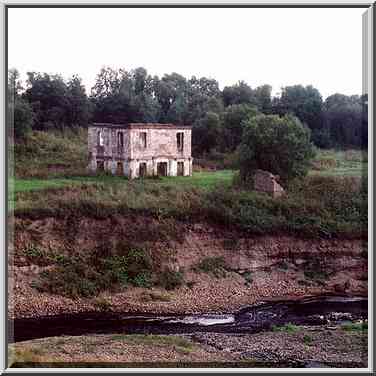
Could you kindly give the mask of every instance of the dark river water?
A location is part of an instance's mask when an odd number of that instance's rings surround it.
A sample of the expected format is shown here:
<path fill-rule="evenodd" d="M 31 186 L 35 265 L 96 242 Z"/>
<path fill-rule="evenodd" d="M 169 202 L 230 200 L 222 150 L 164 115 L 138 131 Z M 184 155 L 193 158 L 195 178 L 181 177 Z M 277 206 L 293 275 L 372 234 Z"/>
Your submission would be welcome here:
<path fill-rule="evenodd" d="M 252 333 L 269 329 L 274 325 L 282 325 L 288 323 L 299 325 L 319 325 L 349 321 L 367 318 L 368 304 L 367 298 L 361 297 L 327 296 L 319 296 L 298 300 L 284 300 L 263 302 L 245 307 L 235 313 L 221 314 L 164 315 L 145 313 L 134 314 L 113 312 L 87 312 L 30 318 L 16 319 L 8 322 L 9 334 L 9 343 L 39 338 L 66 335 L 72 336 L 90 334 L 113 334 L 117 333 L 130 334 L 172 334 L 202 332 L 233 333 Z"/>

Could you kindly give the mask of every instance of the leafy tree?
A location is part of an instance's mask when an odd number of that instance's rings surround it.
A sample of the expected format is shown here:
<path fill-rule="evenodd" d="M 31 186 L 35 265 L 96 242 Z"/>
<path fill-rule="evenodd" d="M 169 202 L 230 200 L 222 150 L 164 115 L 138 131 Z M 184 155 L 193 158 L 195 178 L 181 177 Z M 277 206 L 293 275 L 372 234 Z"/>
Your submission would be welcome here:
<path fill-rule="evenodd" d="M 254 93 L 252 89 L 248 84 L 243 81 L 239 81 L 236 85 L 228 86 L 224 88 L 222 93 L 223 97 L 224 104 L 226 107 L 230 105 L 241 104 L 249 104 L 256 105 L 257 101 Z"/>
<path fill-rule="evenodd" d="M 281 97 L 274 102 L 274 111 L 279 114 L 282 115 L 289 113 L 295 114 L 302 122 L 307 124 L 312 131 L 319 130 L 322 128 L 322 119 L 323 101 L 320 92 L 311 85 L 305 87 L 301 85 L 296 85 L 294 86 L 288 86 L 282 89 Z"/>
<path fill-rule="evenodd" d="M 182 75 L 175 73 L 171 74 L 166 74 L 160 79 L 155 79 L 154 90 L 161 110 L 159 120 L 166 123 L 170 122 L 178 124 L 184 124 L 184 114 L 187 109 L 188 102 L 187 95 L 187 81 Z"/>
<path fill-rule="evenodd" d="M 22 99 L 21 95 L 22 85 L 19 76 L 19 72 L 15 69 L 11 69 L 8 73 L 8 118 L 9 124 L 8 129 L 11 130 L 13 125 L 14 136 L 16 139 L 25 138 L 30 131 L 31 131 L 34 120 L 34 115 L 31 107 L 26 101 Z"/>
<path fill-rule="evenodd" d="M 263 114 L 250 118 L 244 121 L 244 131 L 242 141 L 239 147 L 239 153 L 240 171 L 241 175 L 244 179 L 252 177 L 256 169 L 261 169 L 279 175 L 282 181 L 286 182 L 293 178 L 301 177 L 307 174 L 310 164 L 310 159 L 314 157 L 314 149 L 313 145 L 310 141 L 310 130 L 299 121 L 299 119 L 291 115 L 287 115 L 280 117 L 277 115 L 266 115 Z"/>
<path fill-rule="evenodd" d="M 123 69 L 117 70 L 108 67 L 102 69 L 97 76 L 96 81 L 91 93 L 91 100 L 94 106 L 94 120 L 98 122 L 127 123 L 125 122 L 157 122 L 160 111 L 160 107 L 154 93 L 155 79 L 148 75 L 146 69 L 140 67 L 134 70 L 128 72 Z"/>
<path fill-rule="evenodd" d="M 52 128 L 63 128 L 66 123 L 66 110 L 69 106 L 67 88 L 67 86 L 63 79 L 60 75 L 51 75 L 44 73 L 28 72 L 27 86 L 28 87 L 22 97 L 29 102 L 35 114 L 35 128 L 38 129 L 44 130 Z"/>
<path fill-rule="evenodd" d="M 192 133 L 193 138 L 192 142 L 194 146 L 194 151 L 199 154 L 204 152 L 208 152 L 213 149 L 218 145 L 221 128 L 221 121 L 220 117 L 217 113 L 211 112 L 207 112 L 205 116 L 201 120 L 197 122 L 193 128 Z"/>
<path fill-rule="evenodd" d="M 220 114 L 223 110 L 223 104 L 219 88 L 218 81 L 204 77 L 198 79 L 194 76 L 187 82 L 187 105 L 186 112 L 184 115 L 184 123 L 189 124 L 194 124 L 204 118 L 208 111 Z"/>
<path fill-rule="evenodd" d="M 87 97 L 84 86 L 82 84 L 82 79 L 75 75 L 67 82 L 67 99 L 68 101 L 66 111 L 66 119 L 65 121 L 68 126 L 73 127 L 80 126 L 87 127 L 91 114 L 90 102 Z"/>
<path fill-rule="evenodd" d="M 32 129 L 34 122 L 34 114 L 31 107 L 28 102 L 20 98 L 16 98 L 14 105 L 14 136 L 16 139 L 25 138 L 29 134 Z"/>
<path fill-rule="evenodd" d="M 231 105 L 226 108 L 223 117 L 223 141 L 222 149 L 229 151 L 234 151 L 237 147 L 241 141 L 243 133 L 243 121 L 251 117 L 256 115 L 258 112 L 256 107 L 244 104 L 240 104 L 238 105 Z"/>
<path fill-rule="evenodd" d="M 271 96 L 272 88 L 270 85 L 263 85 L 258 87 L 254 90 L 254 94 L 256 102 L 257 107 L 259 111 L 265 114 L 271 114 L 272 110 L 272 100 Z"/>
<path fill-rule="evenodd" d="M 336 145 L 350 147 L 360 147 L 367 142 L 367 139 L 363 140 L 363 138 L 367 138 L 367 123 L 364 116 L 366 110 L 364 107 L 365 105 L 361 97 L 357 96 L 348 96 L 340 94 L 335 94 L 328 97 L 325 102 L 324 108 L 325 126 L 329 133 L 331 138 Z"/>

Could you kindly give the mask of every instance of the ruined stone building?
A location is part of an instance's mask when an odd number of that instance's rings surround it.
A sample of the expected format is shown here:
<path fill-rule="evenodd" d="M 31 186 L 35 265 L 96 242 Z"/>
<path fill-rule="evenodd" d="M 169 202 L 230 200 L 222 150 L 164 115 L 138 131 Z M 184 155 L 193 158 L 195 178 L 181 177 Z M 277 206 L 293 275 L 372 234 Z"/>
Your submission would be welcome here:
<path fill-rule="evenodd" d="M 283 188 L 279 183 L 279 177 L 270 173 L 271 172 L 260 170 L 256 170 L 254 176 L 254 189 L 260 192 L 264 192 L 268 194 L 274 198 L 277 198 L 283 196 L 285 192 Z"/>
<path fill-rule="evenodd" d="M 168 124 L 144 123 L 131 123 L 122 125 L 103 123 L 95 123 L 89 126 L 88 133 L 89 168 L 90 172 L 103 171 L 108 171 L 113 174 L 124 175 L 130 178 L 134 178 L 146 176 L 190 176 L 192 172 L 191 141 L 191 127 Z"/>

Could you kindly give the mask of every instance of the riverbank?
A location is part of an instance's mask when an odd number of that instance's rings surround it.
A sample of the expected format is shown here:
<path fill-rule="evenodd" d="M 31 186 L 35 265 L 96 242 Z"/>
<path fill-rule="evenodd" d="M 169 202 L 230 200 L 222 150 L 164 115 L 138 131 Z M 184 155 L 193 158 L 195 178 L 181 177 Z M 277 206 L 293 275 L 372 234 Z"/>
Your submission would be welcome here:
<path fill-rule="evenodd" d="M 41 249 L 61 249 L 60 257 L 69 257 L 71 243 L 67 243 L 67 236 L 62 221 L 51 218 L 47 220 L 36 221 L 18 220 L 15 241 L 15 252 L 10 256 L 9 283 L 9 316 L 17 318 L 94 311 L 173 313 L 219 313 L 234 312 L 243 306 L 268 299 L 294 299 L 312 295 L 333 294 L 367 296 L 367 245 L 363 239 L 305 239 L 287 236 L 249 236 L 231 231 L 202 224 L 191 225 L 174 222 L 175 230 L 182 235 L 179 239 L 142 243 L 148 250 L 155 266 L 155 278 L 166 270 L 182 278 L 173 289 L 156 284 L 144 287 L 127 286 L 116 290 L 104 290 L 94 297 L 70 297 L 38 289 L 38 283 L 48 270 L 53 277 L 59 265 L 50 260 L 52 254 L 36 254 L 35 248 L 24 253 L 31 241 Z M 74 238 L 75 249 L 81 249 L 80 254 L 88 255 L 106 238 L 106 243 L 111 244 L 130 234 L 129 220 L 118 218 L 116 222 L 110 219 L 106 220 L 82 219 L 76 224 Z M 133 221 L 133 228 L 139 222 Z"/>
<path fill-rule="evenodd" d="M 124 334 L 77 336 L 63 336 L 20 342 L 10 346 L 10 364 L 17 367 L 54 367 L 58 366 L 67 367 L 94 367 L 213 367 L 357 367 L 367 367 L 367 330 L 359 330 L 357 326 L 347 327 L 343 325 L 335 326 L 293 326 L 289 325 L 269 331 L 252 334 L 200 333 L 180 335 L 128 335 Z"/>

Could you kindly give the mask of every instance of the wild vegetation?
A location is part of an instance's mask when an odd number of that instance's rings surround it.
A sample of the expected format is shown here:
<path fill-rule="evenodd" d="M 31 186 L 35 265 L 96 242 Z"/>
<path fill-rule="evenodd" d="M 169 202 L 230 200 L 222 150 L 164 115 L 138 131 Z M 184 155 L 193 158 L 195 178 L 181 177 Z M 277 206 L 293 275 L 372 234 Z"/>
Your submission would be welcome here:
<path fill-rule="evenodd" d="M 323 101 L 317 89 L 298 85 L 284 88 L 280 97 L 271 97 L 271 87 L 267 85 L 252 89 L 244 81 L 220 90 L 217 81 L 203 77 L 187 79 L 175 73 L 160 78 L 151 76 L 142 68 L 129 72 L 104 68 L 98 76 L 91 95 L 87 96 L 79 78 L 75 77 L 68 81 L 57 75 L 30 73 L 24 89 L 16 71 L 11 71 L 9 78 L 9 120 L 14 126 L 15 143 L 10 146 L 10 165 L 9 196 L 10 208 L 16 217 L 31 220 L 53 217 L 66 221 L 71 226 L 66 233 L 68 243 L 80 218 L 109 219 L 119 217 L 146 218 L 152 222 L 138 229 L 137 237 L 147 241 L 179 241 L 179 223 L 189 224 L 204 223 L 248 236 L 252 235 L 279 234 L 313 238 L 352 238 L 367 237 L 367 152 L 360 149 L 367 145 L 366 97 L 334 95 Z M 42 271 L 32 286 L 40 291 L 71 297 L 97 297 L 96 305 L 101 311 L 110 309 L 109 301 L 100 298 L 103 291 L 117 291 L 132 286 L 149 288 L 156 285 L 170 291 L 188 283 L 183 272 L 156 265 L 147 248 L 134 245 L 131 238 L 127 244 L 104 245 L 96 249 L 72 249 L 69 253 L 56 249 L 43 249 L 32 243 L 21 252 L 30 264 L 53 267 Z M 120 123 L 129 122 L 168 122 L 193 125 L 193 141 L 194 171 L 191 177 L 158 178 L 130 181 L 121 176 L 91 175 L 87 173 L 87 124 L 91 121 Z M 263 168 L 280 175 L 287 195 L 277 199 L 256 192 L 241 179 L 256 168 Z M 198 262 L 193 271 L 208 273 L 218 278 L 225 277 L 227 268 L 222 258 L 209 257 Z M 326 271 L 308 263 L 304 271 L 305 278 L 318 282 L 326 278 Z M 143 297 L 152 301 L 168 301 L 168 295 L 148 294 Z M 254 276 L 249 272 L 243 275 L 247 287 L 252 284 Z M 327 147 L 353 147 L 345 151 Z M 316 149 L 313 144 L 327 149 Z"/>
<path fill-rule="evenodd" d="M 205 183 L 205 176 L 201 177 L 203 181 L 201 187 L 195 186 L 187 178 L 187 184 L 175 182 L 171 179 L 131 181 L 123 179 L 106 179 L 77 184 L 75 180 L 65 187 L 44 189 L 42 196 L 39 190 L 29 191 L 21 184 L 21 190 L 14 194 L 14 214 L 19 217 L 24 217 L 37 219 L 51 216 L 61 218 L 83 216 L 104 219 L 113 215 L 128 215 L 135 214 L 146 215 L 159 220 L 175 219 L 180 221 L 197 222 L 202 221 L 243 231 L 252 234 L 276 234 L 280 233 L 313 237 L 357 237 L 366 235 L 367 225 L 367 178 L 348 176 L 343 177 L 314 175 L 306 177 L 303 181 L 293 182 L 288 189 L 288 195 L 280 199 L 273 199 L 266 195 L 230 185 L 221 185 L 221 173 L 218 177 L 218 185 Z M 226 173 L 224 181 L 229 181 Z M 191 181 L 195 182 L 198 177 L 194 177 Z"/>
<path fill-rule="evenodd" d="M 272 87 L 266 84 L 252 89 L 247 83 L 242 81 L 220 90 L 218 82 L 212 78 L 194 76 L 187 78 L 177 73 L 166 74 L 162 77 L 152 76 L 142 67 L 129 71 L 123 69 L 115 70 L 106 66 L 99 72 L 88 96 L 81 80 L 76 74 L 66 81 L 62 76 L 36 72 L 28 72 L 28 77 L 25 83 L 21 82 L 17 69 L 11 69 L 8 74 L 9 128 L 13 126 L 16 139 L 26 138 L 32 129 L 48 131 L 86 127 L 89 122 L 107 122 L 114 123 L 137 122 L 156 122 L 193 125 L 193 150 L 196 158 L 214 150 L 221 153 L 234 152 L 242 139 L 245 121 L 260 114 L 282 116 L 289 114 L 294 115 L 311 130 L 312 140 L 316 146 L 323 148 L 338 147 L 366 148 L 368 140 L 367 113 L 367 97 L 355 95 L 348 96 L 337 93 L 323 99 L 318 89 L 311 86 L 294 85 L 282 88 L 280 95 L 272 97 Z"/>

